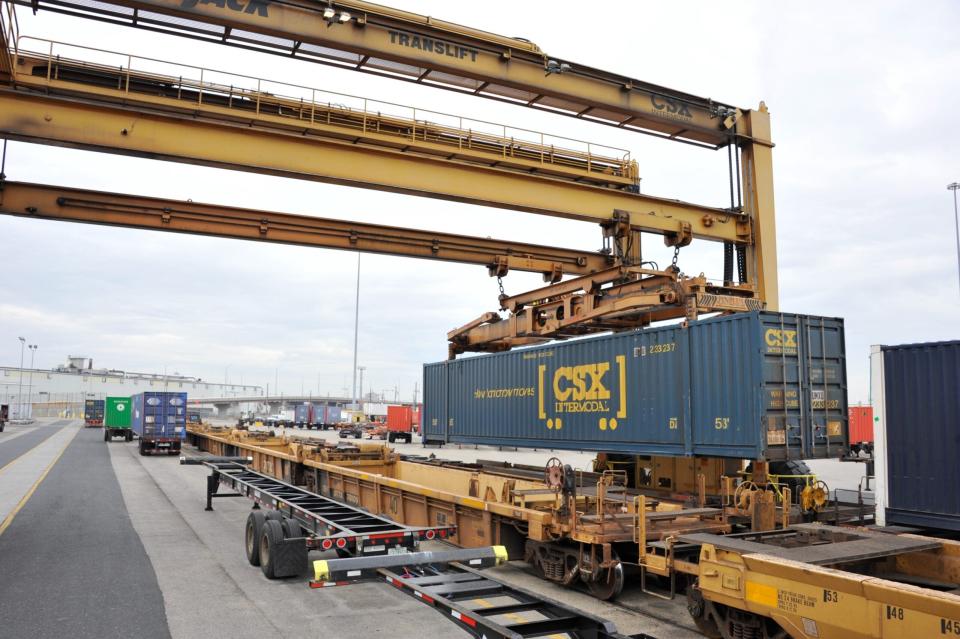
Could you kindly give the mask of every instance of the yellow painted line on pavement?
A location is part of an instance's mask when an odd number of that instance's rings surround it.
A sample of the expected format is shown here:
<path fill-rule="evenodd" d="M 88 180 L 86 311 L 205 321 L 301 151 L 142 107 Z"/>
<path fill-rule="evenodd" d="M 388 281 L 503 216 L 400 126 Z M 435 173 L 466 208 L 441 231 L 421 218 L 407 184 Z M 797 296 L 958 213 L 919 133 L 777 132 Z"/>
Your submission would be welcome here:
<path fill-rule="evenodd" d="M 76 433 L 66 441 L 62 448 L 33 484 L 24 496 L 7 516 L 0 524 L 0 535 L 2 535 L 12 522 L 21 509 L 24 507 L 51 470 L 61 458 L 64 453 L 75 437 Z M 3 468 L 11 466 L 12 462 Z"/>
<path fill-rule="evenodd" d="M 0 474 L 15 464 L 29 454 L 47 442 L 49 439 L 57 434 L 55 431 L 53 434 L 46 438 L 38 444 L 32 448 L 26 451 L 17 457 L 12 460 L 2 467 L 0 467 Z"/>

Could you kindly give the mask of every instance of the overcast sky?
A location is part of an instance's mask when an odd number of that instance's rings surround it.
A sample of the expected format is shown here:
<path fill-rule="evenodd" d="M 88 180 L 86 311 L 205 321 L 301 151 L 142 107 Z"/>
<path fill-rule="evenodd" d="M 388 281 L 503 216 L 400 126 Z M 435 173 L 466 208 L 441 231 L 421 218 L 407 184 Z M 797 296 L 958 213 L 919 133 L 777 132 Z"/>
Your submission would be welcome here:
<path fill-rule="evenodd" d="M 850 400 L 867 400 L 869 345 L 959 338 L 960 306 L 952 202 L 945 184 L 960 179 L 957 126 L 960 4 L 946 0 L 917 6 L 896 2 L 790 3 L 773 11 L 769 3 L 549 1 L 452 3 L 439 0 L 406 0 L 400 8 L 535 42 L 549 54 L 752 109 L 764 99 L 772 115 L 781 310 L 846 318 Z M 62 363 L 68 354 L 93 356 L 95 365 L 137 371 L 174 371 L 217 381 L 254 383 L 288 392 L 342 393 L 350 387 L 356 254 L 4 217 L 0 219 L 0 363 L 19 363 L 18 334 L 39 345 L 37 366 Z M 588 249 L 600 248 L 600 233 L 588 224 L 387 193 L 11 142 L 6 167 L 7 178 L 458 232 Z M 646 193 L 726 207 L 725 153 L 696 149 L 606 127 L 386 79 L 50 14 L 33 15 L 19 8 L 21 33 L 419 106 L 629 149 L 639 163 Z M 480 267 L 363 255 L 361 269 L 360 364 L 367 368 L 365 387 L 410 399 L 423 362 L 446 357 L 446 331 L 496 307 L 497 286 Z M 684 249 L 680 264 L 685 272 L 722 275 L 721 246 Z M 538 276 L 511 273 L 504 284 L 509 294 L 539 285 Z M 651 235 L 644 256 L 670 262 L 660 239 Z"/>

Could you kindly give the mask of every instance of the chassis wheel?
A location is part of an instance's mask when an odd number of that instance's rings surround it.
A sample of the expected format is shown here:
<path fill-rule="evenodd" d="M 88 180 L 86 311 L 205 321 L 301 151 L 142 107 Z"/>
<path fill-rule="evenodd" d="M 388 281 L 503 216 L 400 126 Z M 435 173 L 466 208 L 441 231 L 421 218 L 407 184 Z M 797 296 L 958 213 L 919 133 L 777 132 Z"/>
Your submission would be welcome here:
<path fill-rule="evenodd" d="M 245 527 L 245 549 L 247 558 L 249 563 L 254 566 L 259 566 L 261 561 L 259 541 L 262 534 L 263 528 L 266 518 L 262 511 L 257 510 L 249 512 Z"/>
<path fill-rule="evenodd" d="M 264 524 L 259 543 L 260 566 L 263 573 L 268 579 L 274 579 L 278 578 L 276 570 L 276 557 L 274 551 L 279 543 L 283 542 L 285 532 L 283 523 L 279 520 L 275 519 L 268 519 Z"/>
<path fill-rule="evenodd" d="M 301 526 L 294 518 L 284 518 L 283 520 L 284 534 L 285 538 L 296 538 L 303 537 Z"/>

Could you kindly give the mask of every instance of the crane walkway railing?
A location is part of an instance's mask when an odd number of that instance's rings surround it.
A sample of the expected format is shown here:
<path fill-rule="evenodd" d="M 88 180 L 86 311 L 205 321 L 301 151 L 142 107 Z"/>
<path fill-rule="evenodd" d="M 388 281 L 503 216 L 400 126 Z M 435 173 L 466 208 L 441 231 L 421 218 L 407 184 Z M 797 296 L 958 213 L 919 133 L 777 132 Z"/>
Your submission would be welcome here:
<path fill-rule="evenodd" d="M 135 97 L 139 95 L 173 99 L 200 107 L 226 108 L 249 115 L 288 118 L 304 125 L 329 127 L 367 141 L 371 135 L 399 150 L 431 148 L 435 154 L 453 159 L 463 156 L 485 156 L 504 165 L 519 162 L 526 166 L 577 172 L 587 181 L 625 187 L 639 183 L 638 170 L 628 151 L 546 133 L 293 84 L 88 47 L 24 36 L 19 38 L 15 47 L 19 60 L 16 83 L 31 86 L 44 85 L 49 91 L 64 83 L 79 83 Z"/>

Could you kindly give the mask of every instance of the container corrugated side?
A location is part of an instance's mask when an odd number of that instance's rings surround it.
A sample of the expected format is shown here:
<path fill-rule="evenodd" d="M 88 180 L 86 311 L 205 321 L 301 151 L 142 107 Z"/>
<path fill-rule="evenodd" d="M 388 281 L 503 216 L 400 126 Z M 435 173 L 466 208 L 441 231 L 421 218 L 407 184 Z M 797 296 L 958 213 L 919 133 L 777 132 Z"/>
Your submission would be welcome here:
<path fill-rule="evenodd" d="M 875 347 L 872 356 L 873 398 L 877 414 L 876 452 L 878 503 L 884 512 L 878 512 L 878 521 L 887 525 L 896 524 L 960 531 L 960 418 L 960 341 Z"/>
<path fill-rule="evenodd" d="M 424 437 L 428 443 L 454 442 L 631 453 L 645 455 L 691 455 L 778 459 L 838 456 L 846 446 L 847 426 L 843 324 L 841 319 L 773 313 L 748 313 L 690 323 L 689 327 L 669 326 L 424 365 Z"/>

